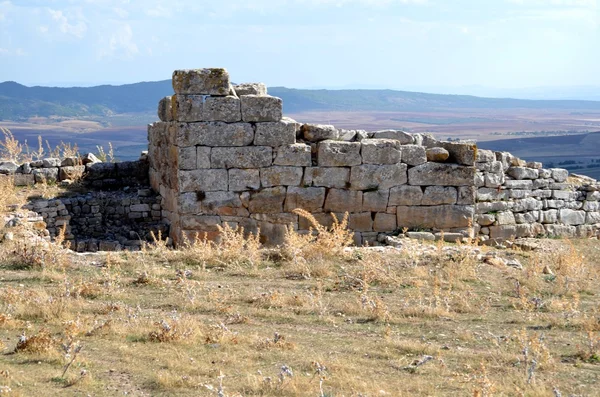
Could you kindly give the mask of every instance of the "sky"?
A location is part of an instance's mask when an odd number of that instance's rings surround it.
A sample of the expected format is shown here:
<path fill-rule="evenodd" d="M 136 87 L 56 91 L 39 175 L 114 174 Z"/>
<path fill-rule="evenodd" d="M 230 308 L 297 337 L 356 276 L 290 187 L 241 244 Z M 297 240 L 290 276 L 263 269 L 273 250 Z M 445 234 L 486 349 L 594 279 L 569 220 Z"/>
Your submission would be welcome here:
<path fill-rule="evenodd" d="M 235 82 L 264 82 L 271 86 L 302 88 L 376 88 L 471 91 L 488 87 L 507 92 L 529 87 L 600 86 L 600 0 L 0 0 L 0 81 L 12 80 L 28 85 L 78 85 L 117 84 L 169 79 L 174 69 L 213 67 L 226 67 Z"/>

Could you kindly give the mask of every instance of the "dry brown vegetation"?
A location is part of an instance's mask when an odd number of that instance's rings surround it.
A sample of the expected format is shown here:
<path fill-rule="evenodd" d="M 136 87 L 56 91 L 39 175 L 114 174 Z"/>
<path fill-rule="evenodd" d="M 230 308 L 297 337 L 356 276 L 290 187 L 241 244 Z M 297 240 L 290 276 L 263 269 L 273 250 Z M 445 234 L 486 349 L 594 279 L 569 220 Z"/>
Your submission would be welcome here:
<path fill-rule="evenodd" d="M 169 249 L 159 237 L 141 252 L 77 255 L 63 249 L 59 243 L 46 244 L 20 239 L 21 228 L 10 228 L 16 238 L 0 243 L 0 392 L 12 395 L 88 395 L 293 396 L 387 396 L 442 395 L 501 396 L 598 395 L 597 383 L 600 378 L 600 320 L 598 288 L 600 277 L 600 243 L 596 240 L 551 240 L 542 244 L 548 248 L 538 252 L 507 251 L 500 254 L 518 258 L 525 265 L 522 271 L 490 259 L 484 262 L 485 247 L 441 244 L 426 248 L 410 241 L 405 249 L 344 249 L 351 241 L 343 218 L 330 230 L 315 223 L 313 233 L 302 236 L 289 229 L 283 248 L 261 249 L 257 236 L 248 236 L 242 229 L 224 228 L 219 246 L 199 236 L 180 250 Z"/>

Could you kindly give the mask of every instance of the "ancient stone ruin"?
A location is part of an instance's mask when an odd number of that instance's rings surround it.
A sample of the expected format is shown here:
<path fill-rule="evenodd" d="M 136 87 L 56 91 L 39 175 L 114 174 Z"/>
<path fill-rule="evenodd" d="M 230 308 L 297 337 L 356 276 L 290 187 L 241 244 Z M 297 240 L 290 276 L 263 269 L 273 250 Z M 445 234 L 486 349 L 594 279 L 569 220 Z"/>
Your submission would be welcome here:
<path fill-rule="evenodd" d="M 241 226 L 248 232 L 260 232 L 264 244 L 282 244 L 286 226 L 308 234 L 311 224 L 292 211 L 298 208 L 306 210 L 325 226 L 332 223 L 331 212 L 341 219 L 346 212 L 357 244 L 376 244 L 388 235 L 403 233 L 410 237 L 453 241 L 476 237 L 488 243 L 523 237 L 553 236 L 564 237 L 586 237 L 598 235 L 600 227 L 600 184 L 590 178 L 569 176 L 565 169 L 544 169 L 541 163 L 528 163 L 505 152 L 479 151 L 474 143 L 442 142 L 426 134 L 414 134 L 393 130 L 371 132 L 339 129 L 329 125 L 302 124 L 283 116 L 282 100 L 268 95 L 264 83 L 232 85 L 225 69 L 176 70 L 173 75 L 174 95 L 160 99 L 158 113 L 160 120 L 148 126 L 149 151 L 137 162 L 105 163 L 83 159 L 48 159 L 19 166 L 13 163 L 0 163 L 0 173 L 12 175 L 16 184 L 22 185 L 51 180 L 66 181 L 77 171 L 89 190 L 86 194 L 46 200 L 35 200 L 26 206 L 44 218 L 50 235 L 55 235 L 59 226 L 66 225 L 67 236 L 77 250 L 137 249 L 152 231 L 168 231 L 175 245 L 198 235 L 218 239 L 218 226 Z"/>

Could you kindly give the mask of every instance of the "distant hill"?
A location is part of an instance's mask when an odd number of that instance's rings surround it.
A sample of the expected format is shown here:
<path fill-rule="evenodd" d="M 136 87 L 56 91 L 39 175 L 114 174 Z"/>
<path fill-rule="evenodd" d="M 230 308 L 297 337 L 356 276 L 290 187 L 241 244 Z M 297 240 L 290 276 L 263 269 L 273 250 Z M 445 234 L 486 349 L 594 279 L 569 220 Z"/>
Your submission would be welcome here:
<path fill-rule="evenodd" d="M 600 111 L 600 101 L 562 100 L 530 100 L 499 98 L 486 98 L 464 95 L 447 95 L 388 90 L 311 90 L 270 87 L 269 93 L 284 100 L 284 110 L 288 113 L 296 113 L 308 111 L 437 111 L 452 109 L 510 109 L 514 108 L 535 109 L 567 109 L 575 111 Z M 105 85 L 93 87 L 60 88 L 56 87 L 29 87 L 13 82 L 0 83 L 0 120 L 21 120 L 36 116 L 84 117 L 89 116 L 103 116 L 127 113 L 155 113 L 159 99 L 173 93 L 170 80 L 154 82 L 144 82 L 119 86 Z"/>

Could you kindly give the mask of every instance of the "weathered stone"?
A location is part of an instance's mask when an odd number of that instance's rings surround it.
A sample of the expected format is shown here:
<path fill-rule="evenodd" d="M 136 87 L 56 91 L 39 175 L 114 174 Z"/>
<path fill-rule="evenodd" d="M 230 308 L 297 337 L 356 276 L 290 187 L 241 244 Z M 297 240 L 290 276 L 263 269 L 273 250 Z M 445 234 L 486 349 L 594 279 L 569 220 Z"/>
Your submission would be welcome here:
<path fill-rule="evenodd" d="M 477 171 L 475 174 L 474 182 L 474 186 L 477 187 L 481 187 L 485 186 L 485 173 Z"/>
<path fill-rule="evenodd" d="M 497 161 L 501 162 L 504 170 L 505 172 L 510 167 L 512 155 L 510 153 L 506 152 L 495 152 L 496 158 Z"/>
<path fill-rule="evenodd" d="M 476 158 L 476 162 L 483 163 L 490 163 L 497 160 L 494 152 L 490 150 L 478 149 L 477 152 Z"/>
<path fill-rule="evenodd" d="M 412 185 L 430 185 L 453 186 L 466 186 L 473 185 L 475 176 L 475 169 L 472 167 L 466 167 L 454 164 L 432 163 L 427 163 L 411 168 L 408 172 L 408 183 Z"/>
<path fill-rule="evenodd" d="M 508 169 L 507 174 L 513 178 L 518 180 L 531 179 L 537 179 L 539 175 L 539 171 L 537 169 L 533 169 L 524 167 L 517 167 L 513 166 Z"/>
<path fill-rule="evenodd" d="M 396 186 L 402 185 L 407 183 L 407 164 L 381 165 L 374 165 L 368 164 L 366 165 L 355 166 L 351 168 L 350 181 L 350 188 L 357 190 L 387 189 Z"/>
<path fill-rule="evenodd" d="M 179 94 L 173 96 L 171 106 L 173 115 L 172 117 L 175 121 L 184 122 L 196 122 L 205 120 L 203 117 L 204 99 L 202 95 L 183 95 Z"/>
<path fill-rule="evenodd" d="M 532 192 L 529 190 L 524 190 L 510 189 L 512 190 L 508 190 L 509 197 L 515 199 L 521 199 L 530 197 Z"/>
<path fill-rule="evenodd" d="M 31 163 L 25 162 L 17 169 L 16 173 L 26 174 L 30 174 L 32 172 L 32 168 L 30 164 Z"/>
<path fill-rule="evenodd" d="M 362 209 L 363 193 L 360 191 L 333 189 L 329 189 L 324 205 L 324 210 L 326 211 L 343 213 L 346 212 L 360 212 Z"/>
<path fill-rule="evenodd" d="M 409 238 L 418 240 L 429 241 L 435 241 L 435 236 L 433 233 L 427 232 L 407 232 L 406 235 Z"/>
<path fill-rule="evenodd" d="M 496 188 L 500 186 L 502 186 L 505 181 L 504 174 L 493 174 L 495 173 L 486 172 L 485 175 L 485 186 L 489 188 Z"/>
<path fill-rule="evenodd" d="M 352 142 L 356 141 L 357 134 L 357 130 L 353 130 L 339 129 L 339 135 L 338 139 L 343 141 Z"/>
<path fill-rule="evenodd" d="M 561 200 L 565 200 L 569 201 L 574 200 L 578 197 L 576 192 L 559 190 L 553 190 L 552 192 L 552 196 L 554 199 Z"/>
<path fill-rule="evenodd" d="M 305 124 L 301 126 L 300 131 L 305 140 L 311 142 L 319 142 L 325 140 L 335 140 L 339 138 L 339 132 L 333 125 L 329 125 Z"/>
<path fill-rule="evenodd" d="M 311 167 L 311 150 L 310 146 L 302 143 L 295 143 L 297 144 L 279 146 L 275 150 L 275 158 L 273 162 L 274 165 L 293 166 L 300 166 Z"/>
<path fill-rule="evenodd" d="M 496 218 L 494 214 L 480 214 L 477 219 L 477 223 L 482 226 L 488 226 L 493 225 L 496 220 Z"/>
<path fill-rule="evenodd" d="M 554 168 L 549 170 L 552 174 L 552 177 L 556 182 L 561 183 L 566 182 L 568 178 L 568 170 L 564 169 Z"/>
<path fill-rule="evenodd" d="M 367 140 L 363 140 L 360 144 L 363 145 L 361 149 L 362 161 L 365 164 L 376 164 L 380 165 L 385 164 L 395 164 L 401 161 L 402 151 L 402 146 L 400 141 L 389 139 L 371 139 Z"/>
<path fill-rule="evenodd" d="M 295 122 L 284 120 L 277 122 L 271 122 L 259 123 L 256 125 L 256 129 L 254 141 L 254 145 L 259 146 L 267 146 L 278 147 L 284 145 L 292 145 L 296 143 L 296 135 L 299 124 Z"/>
<path fill-rule="evenodd" d="M 561 209 L 559 212 L 559 221 L 564 224 L 569 225 L 581 225 L 586 223 L 586 211 L 576 211 L 569 209 Z"/>
<path fill-rule="evenodd" d="M 39 168 L 33 170 L 34 180 L 35 178 L 35 183 L 55 183 L 58 178 L 58 168 Z"/>
<path fill-rule="evenodd" d="M 303 175 L 303 167 L 281 166 L 271 166 L 273 167 L 262 168 L 260 169 L 261 187 L 286 186 L 298 186 L 301 184 Z"/>
<path fill-rule="evenodd" d="M 552 180 L 546 179 L 537 179 L 533 181 L 533 189 L 543 189 L 548 188 L 549 185 Z"/>
<path fill-rule="evenodd" d="M 43 166 L 43 168 L 50 168 L 59 167 L 61 164 L 61 160 L 57 158 L 45 158 L 42 160 Z"/>
<path fill-rule="evenodd" d="M 241 103 L 242 120 L 246 122 L 279 122 L 282 118 L 282 100 L 276 97 L 265 95 L 244 95 L 240 97 Z"/>
<path fill-rule="evenodd" d="M 350 168 L 340 167 L 307 167 L 305 170 L 303 185 L 307 186 L 311 186 L 335 188 L 347 188 L 350 180 Z"/>
<path fill-rule="evenodd" d="M 450 156 L 449 152 L 445 149 L 441 147 L 436 147 L 432 148 L 427 148 L 426 153 L 427 161 L 438 162 L 442 162 L 446 161 L 449 157 Z"/>
<path fill-rule="evenodd" d="M 279 187 L 268 188 L 252 193 L 249 204 L 249 211 L 252 213 L 282 213 L 284 201 L 286 197 L 286 187 L 278 186 Z"/>
<path fill-rule="evenodd" d="M 19 165 L 14 162 L 6 161 L 8 162 L 1 162 L 0 165 L 0 174 L 8 175 L 12 175 L 13 174 L 18 170 L 19 166 Z"/>
<path fill-rule="evenodd" d="M 260 173 L 258 169 L 237 169 L 233 168 L 228 170 L 229 182 L 229 191 L 238 191 L 255 190 L 260 188 L 261 184 L 260 177 Z"/>
<path fill-rule="evenodd" d="M 361 151 L 361 143 L 355 142 L 350 142 L 326 140 L 318 143 L 318 165 L 324 167 L 335 167 L 359 165 L 362 163 L 360 151 Z"/>
<path fill-rule="evenodd" d="M 381 212 L 385 212 L 387 208 L 388 204 L 389 196 L 389 190 L 380 190 L 368 191 L 363 193 L 363 211 Z"/>
<path fill-rule="evenodd" d="M 61 162 L 60 166 L 77 166 L 82 165 L 81 159 L 77 157 L 65 157 Z"/>
<path fill-rule="evenodd" d="M 515 220 L 517 224 L 532 223 L 537 222 L 539 217 L 539 211 L 532 211 L 534 212 L 520 213 L 515 213 L 514 216 Z"/>
<path fill-rule="evenodd" d="M 498 226 L 489 226 L 490 235 L 490 239 L 499 241 L 516 239 L 517 235 L 517 225 L 500 225 Z"/>
<path fill-rule="evenodd" d="M 524 199 L 515 200 L 512 209 L 513 212 L 523 212 L 539 210 L 543 210 L 543 203 L 535 198 L 526 198 Z"/>
<path fill-rule="evenodd" d="M 545 208 L 553 208 L 557 209 L 564 208 L 565 204 L 566 203 L 562 200 L 545 200 L 544 203 Z"/>
<path fill-rule="evenodd" d="M 542 178 L 547 179 L 552 178 L 552 171 L 548 169 L 545 169 L 541 168 L 543 169 L 539 169 L 539 178 Z"/>
<path fill-rule="evenodd" d="M 112 178 L 116 178 L 117 174 L 116 163 L 103 163 L 90 163 L 86 165 L 86 179 L 91 180 L 98 180 Z M 58 169 L 56 171 L 58 174 Z"/>
<path fill-rule="evenodd" d="M 476 203 L 477 193 L 477 189 L 473 186 L 461 186 L 457 188 L 458 195 L 457 200 L 457 204 L 462 205 L 472 205 Z"/>
<path fill-rule="evenodd" d="M 399 228 L 407 227 L 410 228 L 428 228 L 443 229 L 468 227 L 473 224 L 474 206 L 442 205 L 440 206 L 399 206 L 397 209 L 397 224 Z"/>
<path fill-rule="evenodd" d="M 456 204 L 457 200 L 457 191 L 455 187 L 433 186 L 428 186 L 425 190 L 421 201 L 421 205 L 433 205 L 452 204 Z"/>
<path fill-rule="evenodd" d="M 251 146 L 247 147 L 213 147 L 211 151 L 211 168 L 256 168 L 267 167 L 272 164 L 272 148 L 267 146 Z"/>
<path fill-rule="evenodd" d="M 230 89 L 229 73 L 225 69 L 219 68 L 208 68 L 204 69 L 184 70 L 178 70 L 174 71 L 172 80 L 174 92 L 177 94 L 214 95 L 221 96 L 229 95 Z"/>
<path fill-rule="evenodd" d="M 182 218 L 181 223 L 182 228 L 189 230 L 206 231 L 218 231 L 218 226 L 221 226 L 221 219 L 219 216 L 209 215 L 189 215 Z"/>
<path fill-rule="evenodd" d="M 585 211 L 589 212 L 592 211 L 598 211 L 600 208 L 600 203 L 596 201 L 584 201 L 582 209 Z"/>
<path fill-rule="evenodd" d="M 576 226 L 560 225 L 556 225 L 548 224 L 544 226 L 549 237 L 573 238 L 576 234 Z"/>
<path fill-rule="evenodd" d="M 206 121 L 219 121 L 231 123 L 234 122 L 238 122 L 242 120 L 241 107 L 241 102 L 239 98 L 234 96 L 229 95 L 220 97 L 210 96 L 205 99 L 202 111 L 202 119 Z"/>
<path fill-rule="evenodd" d="M 550 190 L 534 190 L 531 192 L 531 196 L 534 197 L 542 199 L 543 198 L 551 198 L 552 196 L 552 191 Z"/>
<path fill-rule="evenodd" d="M 503 200 L 508 198 L 508 192 L 505 190 L 501 190 L 494 188 L 479 188 L 477 191 L 477 200 L 481 202 L 484 201 L 494 201 Z"/>
<path fill-rule="evenodd" d="M 290 212 L 295 209 L 300 208 L 310 212 L 321 212 L 325 199 L 326 189 L 318 187 L 289 187 L 287 190 L 287 194 L 285 202 L 285 211 Z"/>
<path fill-rule="evenodd" d="M 415 166 L 423 164 L 427 162 L 426 150 L 423 146 L 415 145 L 402 145 L 402 162 L 403 162 L 411 166 Z"/>
<path fill-rule="evenodd" d="M 238 193 L 227 191 L 214 191 L 212 192 L 208 191 L 196 197 L 201 199 L 199 204 L 200 208 L 197 214 L 233 216 L 249 216 L 249 213 L 247 209 L 243 208 L 242 202 Z"/>
<path fill-rule="evenodd" d="M 399 130 L 384 130 L 380 131 L 377 131 L 372 134 L 372 138 L 377 139 L 385 138 L 388 139 L 393 139 L 399 141 L 401 145 L 410 144 L 414 144 L 414 139 L 412 135 L 406 132 Z"/>
<path fill-rule="evenodd" d="M 443 239 L 443 241 L 453 243 L 458 243 L 464 240 L 465 236 L 461 233 L 451 232 L 445 232 L 443 233 L 439 232 L 434 234 L 435 236 L 435 241 L 439 241 Z"/>
<path fill-rule="evenodd" d="M 476 145 L 472 143 L 456 142 L 441 142 L 435 146 L 440 146 L 448 151 L 450 155 L 448 159 L 449 162 L 453 162 L 458 164 L 471 166 L 475 164 L 476 149 Z"/>
<path fill-rule="evenodd" d="M 593 211 L 595 212 L 587 212 L 586 217 L 586 224 L 590 225 L 591 224 L 600 224 L 600 212 Z"/>
<path fill-rule="evenodd" d="M 526 167 L 536 169 L 541 169 L 543 165 L 541 162 L 527 162 L 526 165 Z"/>
<path fill-rule="evenodd" d="M 254 137 L 254 130 L 251 124 L 245 123 L 204 122 L 202 123 L 189 123 L 179 124 L 177 128 L 177 145 L 181 147 L 198 146 L 246 146 L 252 144 Z"/>
<path fill-rule="evenodd" d="M 413 186 L 405 185 L 403 186 L 394 187 L 390 189 L 389 206 L 411 206 L 420 205 L 423 197 L 423 192 L 420 186 Z"/>
<path fill-rule="evenodd" d="M 478 214 L 483 214 L 491 212 L 505 211 L 512 208 L 513 203 L 504 201 L 497 201 L 495 202 L 480 202 L 476 204 L 476 210 Z"/>
<path fill-rule="evenodd" d="M 164 122 L 168 122 L 173 121 L 172 100 L 172 96 L 168 96 L 163 98 L 159 101 L 158 109 L 157 113 L 160 120 Z"/>
<path fill-rule="evenodd" d="M 515 216 L 514 216 L 513 212 L 507 211 L 505 212 L 499 212 L 496 216 L 496 221 L 497 225 L 512 225 L 516 224 Z"/>
<path fill-rule="evenodd" d="M 13 177 L 13 182 L 15 186 L 33 186 L 35 183 L 35 178 L 34 174 L 15 174 Z"/>
<path fill-rule="evenodd" d="M 228 174 L 226 169 L 200 169 L 196 170 L 184 171 L 179 171 L 179 192 L 197 192 L 220 191 L 224 191 L 228 190 Z"/>
<path fill-rule="evenodd" d="M 373 224 L 373 230 L 377 232 L 388 232 L 393 231 L 397 229 L 397 222 L 395 214 L 391 214 L 379 212 L 375 214 L 375 218 Z"/>
<path fill-rule="evenodd" d="M 363 212 L 361 213 L 354 213 L 349 215 L 349 221 L 348 226 L 350 230 L 361 232 L 368 232 L 373 230 L 373 219 L 370 212 Z"/>
<path fill-rule="evenodd" d="M 193 170 L 197 169 L 197 150 L 195 145 L 190 147 L 183 147 L 179 148 L 178 153 L 178 165 L 180 170 Z"/>
<path fill-rule="evenodd" d="M 501 162 L 497 161 L 491 161 L 493 162 L 485 163 L 475 163 L 475 168 L 480 171 L 483 171 L 496 174 L 503 174 L 504 172 L 503 167 Z"/>
<path fill-rule="evenodd" d="M 235 92 L 237 96 L 250 95 L 267 95 L 267 86 L 263 83 L 244 83 L 242 84 L 234 85 L 233 87 Z"/>
<path fill-rule="evenodd" d="M 508 189 L 526 189 L 530 190 L 533 189 L 533 185 L 534 181 L 528 180 L 506 180 L 504 183 L 505 188 Z"/>
<path fill-rule="evenodd" d="M 64 166 L 59 169 L 59 180 L 67 180 L 65 179 L 73 180 L 77 180 L 82 178 L 86 167 L 82 165 L 77 166 Z"/>

